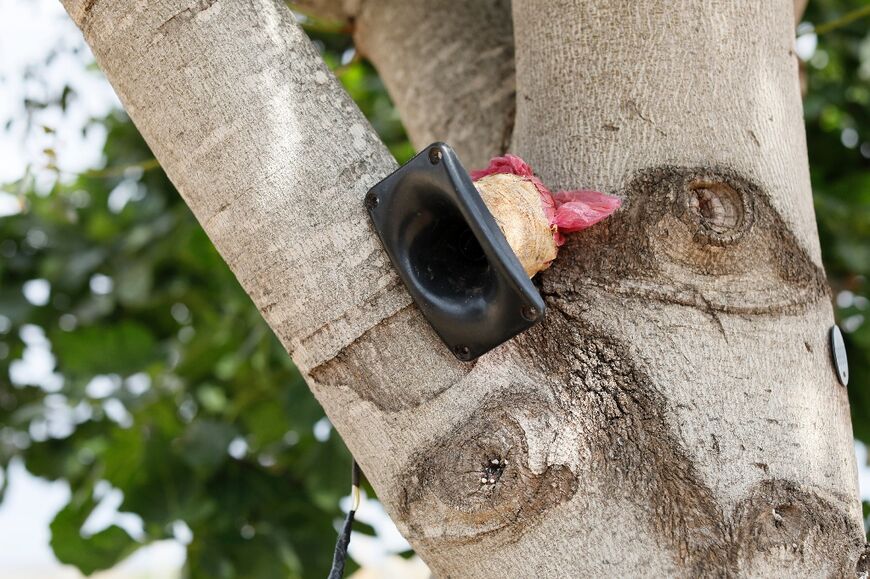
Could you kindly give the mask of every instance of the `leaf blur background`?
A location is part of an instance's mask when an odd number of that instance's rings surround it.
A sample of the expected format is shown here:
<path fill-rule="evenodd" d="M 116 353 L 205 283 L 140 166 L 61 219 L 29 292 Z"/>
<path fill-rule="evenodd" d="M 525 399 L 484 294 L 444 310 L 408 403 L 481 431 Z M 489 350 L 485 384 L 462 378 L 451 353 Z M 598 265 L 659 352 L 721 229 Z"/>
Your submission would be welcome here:
<path fill-rule="evenodd" d="M 2 186 L 7 200 L 14 198 L 18 211 L 0 218 L 0 468 L 19 460 L 35 476 L 69 483 L 70 499 L 50 524 L 55 557 L 88 573 L 111 567 L 145 544 L 169 538 L 182 539 L 187 551 L 184 575 L 191 577 L 324 577 L 331 559 L 339 501 L 347 492 L 350 457 L 287 356 L 169 182 L 129 119 L 119 110 L 82 122 L 82 131 L 106 137 L 101 160 L 91 169 L 73 174 L 64 171 L 56 148 L 57 128 L 49 121 L 90 97 L 69 86 L 50 86 L 39 78 L 66 47 L 60 47 L 28 70 L 30 88 L 14 117 L 0 121 L 45 144 L 19 179 Z M 867 323 L 870 237 L 870 19 L 842 19 L 858 10 L 870 13 L 870 4 L 857 0 L 812 0 L 798 31 L 798 52 L 805 60 L 805 109 L 815 204 L 824 257 L 839 323 L 845 329 L 851 369 L 850 391 L 855 438 L 870 443 L 870 327 Z M 351 38 L 341 25 L 301 17 L 308 31 L 337 75 L 401 163 L 414 154 L 375 70 L 354 53 Z M 118 510 L 138 516 L 142 526 L 134 533 L 115 523 L 92 532 L 82 528 L 111 489 L 123 494 Z M 36 357 L 50 367 L 37 377 L 24 370 Z M 828 30 L 816 37 L 812 24 L 832 23 Z M 357 530 L 372 534 L 364 523 Z"/>

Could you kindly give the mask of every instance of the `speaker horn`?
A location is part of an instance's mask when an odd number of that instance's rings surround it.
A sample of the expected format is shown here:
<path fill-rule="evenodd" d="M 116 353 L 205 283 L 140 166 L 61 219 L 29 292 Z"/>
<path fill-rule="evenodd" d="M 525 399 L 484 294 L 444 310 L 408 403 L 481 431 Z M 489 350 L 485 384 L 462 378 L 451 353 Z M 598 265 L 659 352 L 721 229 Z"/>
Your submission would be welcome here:
<path fill-rule="evenodd" d="M 434 143 L 372 188 L 364 199 L 367 208 L 386 251 L 413 299 L 436 332 L 457 358 L 463 361 L 472 360 L 532 326 L 543 317 L 545 305 L 453 150 L 445 143 Z"/>

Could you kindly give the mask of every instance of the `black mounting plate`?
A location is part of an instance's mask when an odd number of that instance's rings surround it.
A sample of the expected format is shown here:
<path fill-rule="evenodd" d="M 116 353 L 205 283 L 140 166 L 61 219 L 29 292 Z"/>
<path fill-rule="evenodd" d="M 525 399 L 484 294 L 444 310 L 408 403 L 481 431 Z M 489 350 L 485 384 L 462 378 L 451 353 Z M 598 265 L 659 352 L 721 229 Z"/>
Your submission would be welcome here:
<path fill-rule="evenodd" d="M 527 275 L 453 150 L 445 143 L 435 143 L 373 187 L 366 196 L 366 205 L 382 243 L 412 297 L 436 332 L 458 359 L 465 361 L 472 360 L 530 327 L 542 318 L 545 310 L 544 301 Z"/>

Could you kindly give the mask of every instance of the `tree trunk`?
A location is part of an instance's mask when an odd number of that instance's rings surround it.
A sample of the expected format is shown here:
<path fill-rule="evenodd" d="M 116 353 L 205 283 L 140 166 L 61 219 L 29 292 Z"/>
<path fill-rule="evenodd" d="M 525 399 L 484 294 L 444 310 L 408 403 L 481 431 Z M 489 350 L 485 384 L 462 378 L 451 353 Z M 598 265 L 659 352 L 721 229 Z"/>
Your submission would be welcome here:
<path fill-rule="evenodd" d="M 827 330 L 834 323 L 815 230 L 794 54 L 792 1 L 515 1 L 516 117 L 513 146 L 553 188 L 591 187 L 623 196 L 625 207 L 606 223 L 571 238 L 554 266 L 539 278 L 549 309 L 545 322 L 469 365 L 449 354 L 411 303 L 370 227 L 362 202 L 366 190 L 396 166 L 278 0 L 253 2 L 64 0 L 135 123 L 233 271 L 290 353 L 404 534 L 438 576 L 846 576 L 854 573 L 863 543 L 847 398 L 831 367 Z M 388 55 L 407 46 L 401 34 L 378 34 L 374 27 L 362 43 L 383 68 L 402 68 L 389 83 L 396 96 L 415 68 Z M 499 148 L 503 108 L 463 145 Z M 452 134 L 421 114 L 419 135 Z M 420 88 L 395 98 L 407 112 Z M 480 485 L 482 472 L 496 479 L 495 485 Z M 434 106 L 441 123 L 450 107 Z M 424 42 L 409 57 L 425 58 Z M 437 88 L 437 73 L 422 75 Z"/>
<path fill-rule="evenodd" d="M 514 123 L 515 89 L 511 8 L 508 0 L 484 0 L 453 2 L 433 2 L 429 0 L 382 0 L 374 2 L 364 2 L 355 13 L 348 15 L 354 21 L 354 39 L 359 51 L 373 62 L 392 97 L 413 143 L 418 149 L 438 140 L 448 141 L 469 169 L 484 168 L 493 156 L 504 154 L 508 147 Z"/>

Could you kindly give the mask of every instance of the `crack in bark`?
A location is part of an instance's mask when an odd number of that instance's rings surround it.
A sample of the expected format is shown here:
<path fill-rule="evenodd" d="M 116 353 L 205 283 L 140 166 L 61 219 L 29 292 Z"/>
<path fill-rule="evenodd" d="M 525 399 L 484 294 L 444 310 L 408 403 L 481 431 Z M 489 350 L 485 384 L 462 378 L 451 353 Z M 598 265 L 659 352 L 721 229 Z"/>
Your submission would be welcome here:
<path fill-rule="evenodd" d="M 100 0 L 82 0 L 80 3 L 71 5 L 71 0 L 65 0 L 64 4 L 71 17 L 76 24 L 82 31 L 86 37 L 89 35 L 91 23 L 95 9 Z"/>
<path fill-rule="evenodd" d="M 625 100 L 625 108 L 630 112 L 637 116 L 640 119 L 651 126 L 658 133 L 663 136 L 668 136 L 665 131 L 658 127 L 657 123 L 653 121 L 653 119 L 643 113 L 638 103 L 632 99 Z"/>
<path fill-rule="evenodd" d="M 498 154 L 503 155 L 508 152 L 513 136 L 515 126 L 516 114 L 516 90 L 512 90 L 510 98 L 510 106 L 505 110 L 504 114 L 506 118 L 502 131 Z"/>
<path fill-rule="evenodd" d="M 371 403 L 383 412 L 390 413 L 412 408 L 434 399 L 460 381 L 474 369 L 476 362 L 461 363 L 444 347 L 426 323 L 416 306 L 412 302 L 383 319 L 340 350 L 335 356 L 311 369 L 308 374 L 318 387 L 351 389 L 360 399 Z M 436 375 L 422 374 L 409 376 L 404 370 L 423 356 L 436 356 L 443 363 L 440 367 L 449 370 Z M 419 334 L 412 339 L 404 338 L 404 349 L 390 356 L 384 356 L 382 344 L 405 334 L 405 328 L 410 324 L 426 328 L 426 332 Z"/>
<path fill-rule="evenodd" d="M 529 362 L 543 369 L 551 378 L 550 387 L 568 408 L 586 446 L 580 453 L 589 459 L 582 467 L 606 495 L 617 497 L 634 505 L 651 529 L 668 544 L 676 562 L 696 576 L 729 568 L 727 526 L 711 491 L 704 483 L 665 419 L 665 400 L 648 377 L 632 360 L 627 348 L 614 338 L 589 325 L 572 303 L 552 297 L 548 299 L 549 312 L 544 324 L 523 336 L 520 346 Z M 568 363 L 552 352 L 568 353 Z"/>
<path fill-rule="evenodd" d="M 348 309 L 339 316 L 327 321 L 299 340 L 303 343 L 310 343 L 315 340 L 321 335 L 331 333 L 335 326 L 354 316 L 358 310 L 363 310 L 367 308 L 374 308 L 378 301 L 397 288 L 403 287 L 401 280 L 395 276 L 390 282 L 376 293 L 361 303 L 354 309 Z M 386 316 L 382 317 L 360 334 L 348 341 L 335 356 L 321 363 L 317 368 L 329 363 L 333 359 L 344 354 L 358 342 L 365 339 L 381 325 L 388 322 L 393 318 L 413 306 L 413 303 L 407 303 Z M 365 261 L 368 262 L 373 256 L 378 259 L 382 258 L 380 250 L 374 250 Z M 390 267 L 387 263 L 382 266 L 385 276 L 390 274 Z"/>
<path fill-rule="evenodd" d="M 94 7 L 99 0 L 84 0 L 82 5 L 81 10 L 82 19 L 89 16 Z"/>
<path fill-rule="evenodd" d="M 168 34 L 179 27 L 193 20 L 198 14 L 206 11 L 219 2 L 219 0 L 197 0 L 196 2 L 184 9 L 176 13 L 161 24 L 157 30 L 162 34 Z"/>

